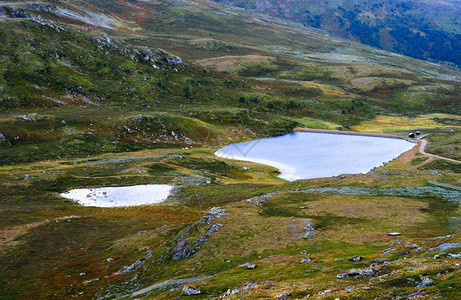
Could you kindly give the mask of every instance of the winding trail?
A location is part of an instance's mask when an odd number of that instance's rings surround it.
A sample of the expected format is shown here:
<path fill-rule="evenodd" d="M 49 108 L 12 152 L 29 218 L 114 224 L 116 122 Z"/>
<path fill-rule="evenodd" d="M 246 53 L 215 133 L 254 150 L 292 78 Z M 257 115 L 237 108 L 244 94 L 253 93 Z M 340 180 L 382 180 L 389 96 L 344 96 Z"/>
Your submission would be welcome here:
<path fill-rule="evenodd" d="M 424 151 L 426 146 L 427 146 L 427 140 L 423 139 L 421 139 L 421 143 L 419 148 L 419 152 L 422 154 L 432 157 L 445 160 L 452 162 L 459 163 L 461 164 L 461 161 L 455 160 L 453 159 L 440 156 L 428 153 Z"/>
<path fill-rule="evenodd" d="M 132 293 L 131 297 L 141 296 L 139 295 L 145 294 L 155 289 L 161 288 L 167 286 L 174 285 L 178 285 L 200 281 L 205 280 L 211 277 L 212 276 L 202 276 L 200 277 L 195 277 L 179 279 L 174 279 L 161 282 L 142 289 L 133 293 Z"/>

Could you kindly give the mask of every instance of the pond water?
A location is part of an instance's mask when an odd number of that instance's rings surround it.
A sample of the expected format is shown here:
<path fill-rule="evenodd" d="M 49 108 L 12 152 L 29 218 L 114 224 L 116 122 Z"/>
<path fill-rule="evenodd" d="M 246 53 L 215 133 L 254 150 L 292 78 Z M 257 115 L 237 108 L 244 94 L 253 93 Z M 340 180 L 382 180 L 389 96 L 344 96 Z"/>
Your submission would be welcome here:
<path fill-rule="evenodd" d="M 367 173 L 372 169 L 396 158 L 402 153 L 413 148 L 415 144 L 402 139 L 382 137 L 345 134 L 338 134 L 303 132 L 297 132 L 290 134 L 271 138 L 254 140 L 249 142 L 229 145 L 215 152 L 218 157 L 261 163 L 278 168 L 281 173 L 279 177 L 289 181 L 335 176 L 345 174 Z"/>
<path fill-rule="evenodd" d="M 66 198 L 85 206 L 108 207 L 113 207 L 134 206 L 151 204 L 163 202 L 170 196 L 174 186 L 170 185 L 153 184 L 149 185 L 142 185 L 119 187 L 108 187 L 79 189 L 74 189 L 61 194 L 62 197 Z"/>

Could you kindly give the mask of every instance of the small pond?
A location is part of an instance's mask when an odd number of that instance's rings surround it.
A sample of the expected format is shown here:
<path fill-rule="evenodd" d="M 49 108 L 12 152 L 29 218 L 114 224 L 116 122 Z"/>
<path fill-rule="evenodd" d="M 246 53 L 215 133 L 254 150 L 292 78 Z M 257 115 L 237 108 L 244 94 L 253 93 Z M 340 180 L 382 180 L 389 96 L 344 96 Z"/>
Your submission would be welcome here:
<path fill-rule="evenodd" d="M 62 197 L 69 199 L 84 206 L 107 207 L 113 207 L 134 206 L 158 203 L 165 201 L 171 194 L 174 186 L 170 185 L 154 184 L 142 185 L 118 187 L 84 188 L 86 189 L 74 189 L 61 194 Z"/>
<path fill-rule="evenodd" d="M 403 139 L 361 135 L 302 132 L 297 132 L 291 134 L 265 139 L 259 139 L 248 142 L 229 145 L 215 152 L 218 157 L 254 162 L 268 165 L 278 168 L 281 173 L 279 177 L 289 181 L 335 176 L 343 174 L 350 174 L 367 173 L 372 169 L 396 158 L 402 153 L 408 151 L 416 145 Z"/>

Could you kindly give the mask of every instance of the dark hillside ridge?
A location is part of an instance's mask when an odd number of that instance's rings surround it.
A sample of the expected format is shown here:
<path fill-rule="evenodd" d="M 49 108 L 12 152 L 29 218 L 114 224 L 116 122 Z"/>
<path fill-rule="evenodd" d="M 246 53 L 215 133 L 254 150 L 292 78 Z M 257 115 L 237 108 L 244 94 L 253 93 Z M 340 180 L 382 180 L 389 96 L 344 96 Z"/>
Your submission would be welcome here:
<path fill-rule="evenodd" d="M 272 16 L 299 22 L 306 26 L 325 29 L 340 37 L 353 39 L 364 44 L 384 49 L 416 58 L 428 60 L 448 62 L 460 66 L 461 62 L 461 1 L 429 1 L 421 0 L 411 1 L 393 0 L 347 1 L 341 0 L 337 1 L 271 0 L 214 0 L 222 3 L 256 11 Z"/>

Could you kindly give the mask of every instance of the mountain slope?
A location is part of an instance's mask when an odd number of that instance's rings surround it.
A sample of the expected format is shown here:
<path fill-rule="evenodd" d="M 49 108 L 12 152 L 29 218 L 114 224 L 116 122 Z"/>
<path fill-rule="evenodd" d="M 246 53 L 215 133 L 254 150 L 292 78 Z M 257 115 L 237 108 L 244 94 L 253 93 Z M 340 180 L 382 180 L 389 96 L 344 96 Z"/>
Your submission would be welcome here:
<path fill-rule="evenodd" d="M 416 148 L 369 173 L 287 182 L 277 177 L 278 170 L 265 165 L 216 157 L 213 153 L 223 145 L 293 132 L 294 127 L 407 135 L 412 130 L 430 134 L 428 152 L 458 160 L 461 156 L 460 70 L 391 53 L 327 35 L 323 30 L 307 29 L 294 22 L 235 9 L 211 1 L 56 0 L 36 2 L 0 1 L 0 252 L 0 299 L 180 299 L 184 283 L 201 289 L 197 299 L 242 298 L 374 298 L 389 299 L 415 297 L 457 299 L 460 288 L 460 244 L 459 165 L 423 156 Z M 85 207 L 60 197 L 60 193 L 77 188 L 142 185 L 154 183 L 175 185 L 175 193 L 164 203 L 132 207 Z M 389 232 L 401 232 L 400 237 L 390 236 Z M 245 267 L 254 262 L 256 269 Z"/>
<path fill-rule="evenodd" d="M 299 22 L 307 26 L 326 29 L 338 36 L 354 39 L 362 43 L 417 58 L 449 62 L 459 65 L 461 64 L 461 34 L 461 2 L 456 0 L 448 1 L 427 1 L 423 0 L 415 1 L 387 0 L 357 1 L 313 1 L 291 0 L 284 1 L 266 0 L 245 1 L 233 0 L 216 0 L 219 2 L 261 12 L 269 15 Z"/>

